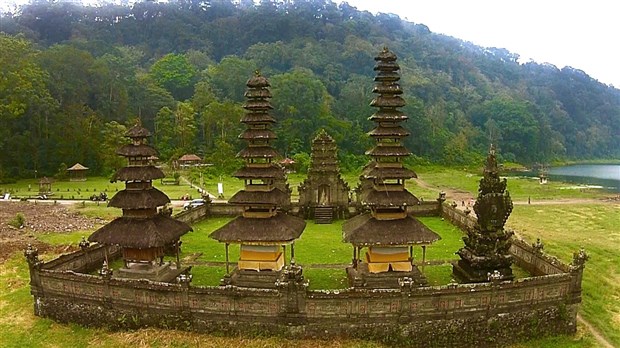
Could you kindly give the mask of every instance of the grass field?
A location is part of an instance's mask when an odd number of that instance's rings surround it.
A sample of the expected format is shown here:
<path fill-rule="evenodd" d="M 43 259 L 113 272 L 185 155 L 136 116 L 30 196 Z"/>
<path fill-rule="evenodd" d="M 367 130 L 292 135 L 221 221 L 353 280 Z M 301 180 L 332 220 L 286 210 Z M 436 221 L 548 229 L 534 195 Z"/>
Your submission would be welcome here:
<path fill-rule="evenodd" d="M 614 346 L 620 347 L 620 213 L 620 203 L 589 203 L 576 205 L 516 205 L 508 225 L 531 242 L 540 236 L 545 244 L 545 251 L 569 263 L 574 251 L 583 246 L 591 256 L 584 271 L 583 298 L 579 313 L 598 330 Z M 27 267 L 22 255 L 18 254 L 0 265 L 0 347 L 61 347 L 69 344 L 76 347 L 194 347 L 228 347 L 233 346 L 256 347 L 382 347 L 378 343 L 349 340 L 288 340 L 281 338 L 240 338 L 151 329 L 128 332 L 110 332 L 100 329 L 88 329 L 75 325 L 65 325 L 33 316 L 32 298 L 29 292 Z M 296 244 L 296 259 L 299 264 L 350 263 L 352 255 L 351 246 L 341 242 L 340 222 L 333 225 L 308 225 L 308 229 Z M 414 168 L 421 178 L 438 189 L 426 189 L 412 185 L 408 188 L 419 197 L 435 198 L 439 190 L 449 188 L 476 193 L 480 174 L 460 169 Z M 563 184 L 540 185 L 532 179 L 509 179 L 508 187 L 514 200 L 548 200 L 570 198 L 598 198 L 608 194 L 595 190 L 565 190 Z M 209 232 L 230 220 L 226 218 L 209 220 L 194 225 L 194 231 L 183 237 L 183 257 L 196 257 L 197 261 L 224 261 L 224 246 L 206 237 Z M 599 347 L 592 335 L 579 324 L 577 335 L 552 337 L 519 344 L 514 347 Z M 338 269 L 305 268 L 304 273 L 313 288 L 344 288 L 344 270 Z M 427 258 L 440 260 L 457 259 L 453 253 L 462 245 L 459 233 L 446 231 L 442 240 L 428 248 Z M 223 266 L 196 266 L 193 270 L 195 285 L 215 285 L 226 271 Z M 76 244 L 88 230 L 65 234 L 38 234 L 37 238 L 47 243 L 61 245 Z M 425 272 L 432 285 L 446 284 L 451 272 L 450 265 L 426 267 Z M 74 208 L 89 216 L 121 214 L 119 209 L 88 206 Z M 91 194 L 106 188 L 111 192 L 114 188 L 103 178 L 98 181 L 89 179 L 86 183 Z M 223 178 L 226 198 L 242 186 L 235 178 Z M 189 185 L 159 187 L 173 198 L 190 190 Z M 440 219 L 421 219 L 434 230 L 449 229 Z M 295 174 L 289 175 L 291 186 L 298 184 L 305 177 Z M 217 182 L 206 182 L 205 187 L 212 193 L 217 192 Z M 357 175 L 345 176 L 352 188 L 356 186 Z M 75 192 L 76 186 L 58 186 L 59 191 Z M 230 247 L 232 261 L 238 257 L 238 248 Z M 27 193 L 27 183 L 20 183 L 14 187 L 26 188 L 22 191 Z M 47 260 L 55 255 L 43 255 Z M 85 184 L 67 182 L 67 185 Z M 1 185 L 1 191 L 10 185 Z M 86 192 L 84 187 L 76 192 Z"/>
<path fill-rule="evenodd" d="M 592 324 L 615 346 L 620 347 L 620 252 L 620 204 L 582 204 L 580 205 L 550 205 L 538 206 L 520 205 L 516 206 L 508 222 L 508 226 L 518 231 L 520 235 L 531 241 L 540 237 L 545 245 L 544 250 L 548 253 L 556 256 L 565 262 L 572 261 L 572 253 L 583 247 L 590 256 L 584 271 L 581 315 Z"/>

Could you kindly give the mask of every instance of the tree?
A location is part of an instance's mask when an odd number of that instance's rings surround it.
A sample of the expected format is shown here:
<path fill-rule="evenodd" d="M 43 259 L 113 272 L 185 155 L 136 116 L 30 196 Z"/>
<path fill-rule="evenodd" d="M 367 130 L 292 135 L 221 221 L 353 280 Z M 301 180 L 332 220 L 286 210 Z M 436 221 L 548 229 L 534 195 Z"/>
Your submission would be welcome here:
<path fill-rule="evenodd" d="M 153 64 L 150 69 L 150 74 L 158 85 L 169 91 L 176 100 L 185 100 L 190 98 L 192 94 L 196 76 L 194 68 L 190 63 L 185 55 L 175 54 L 171 53 L 164 56 Z"/>
<path fill-rule="evenodd" d="M 57 105 L 52 98 L 46 85 L 48 75 L 37 63 L 38 52 L 34 50 L 31 43 L 22 38 L 8 36 L 0 34 L 0 96 L 0 179 L 7 174 L 16 175 L 16 171 L 6 172 L 10 168 L 19 169 L 14 163 L 10 163 L 7 153 L 15 150 L 8 148 L 9 138 L 17 134 L 27 131 L 29 135 L 25 140 L 30 149 L 27 153 L 16 153 L 17 157 L 30 162 L 23 165 L 36 170 L 40 156 L 38 151 L 40 147 L 50 135 L 49 122 L 49 115 L 54 112 Z M 18 170 L 26 169 L 22 167 Z"/>
<path fill-rule="evenodd" d="M 103 124 L 102 136 L 103 140 L 101 144 L 100 155 L 103 162 L 103 170 L 105 174 L 110 173 L 124 166 L 125 159 L 117 154 L 116 151 L 122 146 L 128 142 L 124 136 L 127 130 L 127 127 L 114 121 Z"/>

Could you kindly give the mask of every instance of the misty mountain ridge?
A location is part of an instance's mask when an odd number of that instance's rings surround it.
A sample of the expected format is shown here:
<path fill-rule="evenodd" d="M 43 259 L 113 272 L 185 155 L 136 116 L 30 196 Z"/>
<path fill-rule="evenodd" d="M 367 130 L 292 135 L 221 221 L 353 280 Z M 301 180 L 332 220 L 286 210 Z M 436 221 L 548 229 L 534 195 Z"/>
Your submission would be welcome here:
<path fill-rule="evenodd" d="M 240 147 L 238 118 L 247 78 L 258 68 L 272 81 L 274 115 L 278 122 L 278 150 L 289 155 L 309 153 L 311 137 L 323 127 L 337 140 L 343 161 L 355 166 L 369 140 L 364 134 L 373 126 L 366 119 L 375 111 L 367 105 L 372 99 L 374 57 L 385 45 L 398 55 L 409 129 L 412 133 L 405 143 L 418 160 L 467 164 L 480 160 L 490 142 L 498 143 L 503 159 L 524 163 L 547 162 L 558 160 L 620 158 L 620 90 L 596 81 L 579 69 L 532 62 L 520 63 L 518 55 L 501 48 L 485 48 L 448 36 L 432 33 L 426 26 L 401 20 L 397 15 L 362 11 L 345 3 L 338 5 L 328 0 L 286 1 L 214 1 L 181 0 L 168 3 L 138 2 L 129 7 L 110 4 L 95 7 L 42 2 L 24 6 L 19 14 L 4 16 L 1 30 L 12 40 L 32 42 L 32 63 L 48 76 L 42 79 L 53 105 L 48 117 L 93 117 L 102 128 L 114 121 L 123 126 L 137 117 L 152 131 L 160 131 L 165 124 L 174 130 L 168 137 L 156 135 L 154 140 L 166 158 L 190 151 L 210 157 L 228 145 L 232 154 Z M 46 153 L 55 153 L 37 161 L 50 172 L 61 162 L 84 161 L 102 172 L 109 168 L 100 149 L 79 151 L 48 142 L 53 129 L 31 129 L 36 105 L 28 105 L 10 128 L 14 134 L 39 134 Z M 13 175 L 30 170 L 29 164 L 6 158 L 2 167 Z M 192 130 L 178 130 L 178 114 L 184 112 L 195 115 L 187 119 Z M 186 132 L 182 144 L 173 134 Z M 41 150 L 30 150 L 29 156 L 40 156 Z"/>

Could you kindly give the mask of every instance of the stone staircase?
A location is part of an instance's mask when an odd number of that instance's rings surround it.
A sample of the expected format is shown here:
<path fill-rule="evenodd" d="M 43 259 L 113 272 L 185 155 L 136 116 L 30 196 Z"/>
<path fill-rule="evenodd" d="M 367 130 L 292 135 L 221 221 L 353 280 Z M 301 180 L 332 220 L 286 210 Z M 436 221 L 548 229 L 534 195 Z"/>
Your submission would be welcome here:
<path fill-rule="evenodd" d="M 333 220 L 333 208 L 330 206 L 317 206 L 316 208 L 315 206 L 314 216 L 314 220 L 316 224 L 331 224 Z"/>

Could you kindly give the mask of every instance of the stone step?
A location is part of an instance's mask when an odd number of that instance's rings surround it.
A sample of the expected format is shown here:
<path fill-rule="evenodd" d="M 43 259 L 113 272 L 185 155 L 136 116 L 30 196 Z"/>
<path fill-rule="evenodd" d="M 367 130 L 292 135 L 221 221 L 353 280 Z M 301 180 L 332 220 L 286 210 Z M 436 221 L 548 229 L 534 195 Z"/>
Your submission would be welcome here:
<path fill-rule="evenodd" d="M 331 224 L 333 220 L 333 208 L 331 207 L 316 207 L 315 209 L 314 216 L 314 220 L 316 224 Z"/>

